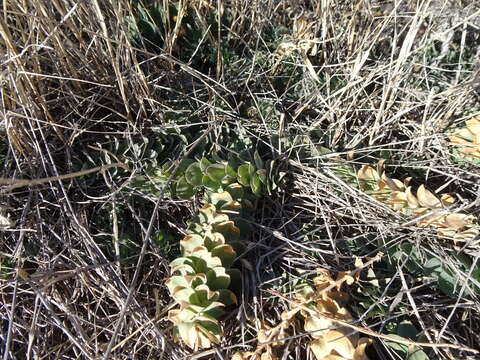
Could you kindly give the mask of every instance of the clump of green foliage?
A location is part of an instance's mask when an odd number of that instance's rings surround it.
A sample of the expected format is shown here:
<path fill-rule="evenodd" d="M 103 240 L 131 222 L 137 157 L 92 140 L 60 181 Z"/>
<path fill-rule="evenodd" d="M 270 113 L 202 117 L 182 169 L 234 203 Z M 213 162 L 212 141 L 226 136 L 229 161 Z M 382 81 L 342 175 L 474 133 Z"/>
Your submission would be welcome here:
<path fill-rule="evenodd" d="M 189 222 L 186 235 L 180 242 L 181 256 L 170 263 L 173 275 L 167 282 L 167 286 L 172 296 L 181 307 L 170 311 L 168 318 L 175 324 L 174 331 L 176 337 L 182 339 L 191 349 L 206 348 L 221 341 L 222 329 L 219 320 L 224 313 L 223 308 L 237 303 L 236 296 L 229 288 L 233 279 L 240 279 L 240 270 L 231 268 L 237 256 L 237 252 L 242 246 L 241 239 L 248 231 L 249 226 L 241 217 L 242 208 L 253 208 L 255 199 L 275 189 L 278 183 L 269 178 L 267 169 L 263 168 L 264 163 L 256 153 L 255 158 L 255 166 L 249 163 L 236 163 L 232 161 L 211 161 L 204 157 L 199 160 L 185 159 L 179 164 L 167 163 L 153 171 L 151 176 L 157 184 L 164 183 L 168 178 L 173 177 L 170 188 L 173 195 L 187 200 L 203 189 L 205 202 L 196 217 Z"/>
<path fill-rule="evenodd" d="M 138 178 L 134 185 L 149 191 L 155 191 L 155 186 L 164 184 L 173 173 L 173 180 L 170 185 L 169 189 L 172 195 L 184 199 L 189 199 L 200 190 L 206 190 L 207 194 L 229 191 L 235 199 L 244 199 L 251 198 L 252 194 L 256 197 L 276 190 L 284 179 L 285 173 L 273 173 L 273 161 L 263 162 L 256 152 L 255 159 L 255 165 L 236 159 L 226 161 L 221 159 L 210 160 L 203 156 L 200 160 L 188 158 L 181 160 L 179 164 L 175 162 L 167 161 L 161 166 L 150 169 L 145 176 L 151 180 L 151 186 L 146 181 L 145 177 Z"/>

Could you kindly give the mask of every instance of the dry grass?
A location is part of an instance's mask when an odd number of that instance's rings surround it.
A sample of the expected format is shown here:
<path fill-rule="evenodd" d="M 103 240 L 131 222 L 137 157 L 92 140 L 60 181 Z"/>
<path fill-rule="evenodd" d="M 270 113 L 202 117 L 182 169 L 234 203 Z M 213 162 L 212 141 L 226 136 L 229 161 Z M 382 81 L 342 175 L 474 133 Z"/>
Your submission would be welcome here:
<path fill-rule="evenodd" d="M 457 194 L 465 211 L 478 217 L 479 166 L 456 161 L 448 144 L 448 129 L 479 113 L 480 8 L 473 3 L 451 6 L 446 0 L 385 2 L 367 1 L 183 1 L 196 9 L 193 16 L 201 35 L 193 45 L 186 43 L 181 12 L 162 30 L 161 50 L 143 38 L 132 41 L 132 15 L 139 11 L 134 1 L 4 0 L 0 6 L 0 44 L 1 178 L 41 180 L 13 188 L 7 182 L 0 191 L 0 206 L 14 224 L 0 233 L 0 353 L 4 359 L 85 358 L 143 359 L 230 358 L 234 351 L 253 347 L 258 318 L 274 325 L 288 304 L 267 290 L 289 294 L 300 279 L 305 279 L 320 266 L 335 272 L 353 268 L 354 256 L 369 257 L 383 251 L 385 259 L 375 270 L 382 287 L 374 291 L 367 280 L 353 286 L 349 308 L 359 320 L 355 325 L 388 334 L 396 322 L 408 319 L 422 334 L 421 341 L 447 343 L 479 350 L 480 320 L 478 246 L 461 248 L 436 238 L 434 230 L 422 229 L 359 191 L 351 177 L 339 175 L 338 168 L 354 169 L 387 157 L 387 171 L 399 178 L 414 177 L 414 185 L 426 183 L 430 189 Z M 173 305 L 163 281 L 169 276 L 169 263 L 178 253 L 176 242 L 199 203 L 176 200 L 158 193 L 143 194 L 133 185 L 136 177 L 164 159 L 202 153 L 252 152 L 255 147 L 266 157 L 278 159 L 289 172 L 290 184 L 280 193 L 264 199 L 256 217 L 256 231 L 240 264 L 244 277 L 240 306 L 228 315 L 224 345 L 192 355 L 187 349 L 173 342 L 166 312 Z M 280 42 L 301 43 L 292 30 L 299 16 L 308 24 L 318 51 L 307 55 L 300 49 L 284 55 L 274 52 Z M 421 272 L 424 262 L 437 257 L 458 281 L 458 290 L 450 296 L 441 291 L 434 278 Z M 293 334 L 284 351 L 284 359 L 306 359 L 306 334 Z M 475 359 L 473 352 L 433 347 L 428 349 L 430 359 Z M 400 359 L 380 338 L 368 352 L 371 359 Z M 222 27 L 208 15 L 220 5 L 225 9 Z M 101 166 L 93 173 L 74 173 Z M 326 154 L 319 150 L 321 146 L 333 150 Z M 157 1 L 165 9 L 169 1 Z"/>

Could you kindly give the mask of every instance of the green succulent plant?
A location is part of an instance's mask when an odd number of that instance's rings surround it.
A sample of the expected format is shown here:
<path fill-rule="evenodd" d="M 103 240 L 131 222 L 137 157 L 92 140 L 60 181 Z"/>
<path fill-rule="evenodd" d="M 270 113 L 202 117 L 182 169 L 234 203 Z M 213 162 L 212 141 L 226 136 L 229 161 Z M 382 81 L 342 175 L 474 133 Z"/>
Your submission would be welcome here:
<path fill-rule="evenodd" d="M 255 156 L 255 165 L 248 163 L 237 163 L 232 160 L 228 161 L 221 160 L 215 161 L 203 157 L 199 160 L 188 158 L 181 161 L 171 183 L 170 190 L 172 195 L 182 199 L 191 199 L 199 190 L 205 190 L 207 201 L 210 194 L 228 192 L 236 200 L 250 200 L 267 193 L 271 194 L 283 181 L 285 173 L 273 174 L 273 161 L 264 163 L 259 156 Z M 163 184 L 172 174 L 176 166 L 174 162 L 169 161 L 151 170 L 148 175 L 154 186 Z M 145 185 L 145 179 L 136 180 L 133 185 L 142 190 L 154 190 Z"/>
<path fill-rule="evenodd" d="M 164 183 L 173 173 L 173 169 L 177 168 L 170 187 L 171 194 L 187 200 L 199 191 L 203 190 L 205 204 L 188 224 L 186 234 L 180 242 L 181 256 L 170 263 L 172 276 L 167 280 L 166 284 L 174 300 L 179 304 L 179 308 L 170 311 L 167 318 L 174 323 L 174 335 L 192 349 L 207 348 L 220 342 L 222 337 L 222 327 L 219 320 L 224 315 L 224 308 L 237 303 L 236 295 L 230 289 L 232 283 L 239 283 L 240 273 L 238 269 L 231 268 L 237 256 L 242 249 L 242 238 L 249 234 L 250 226 L 242 216 L 242 210 L 248 208 L 252 209 L 256 198 L 275 189 L 284 174 L 272 176 L 272 162 L 268 162 L 265 167 L 257 153 L 254 157 L 255 166 L 249 163 L 236 163 L 232 161 L 213 161 L 203 158 L 199 160 L 185 159 L 179 164 L 167 163 L 157 168 L 149 176 L 157 184 Z"/>
<path fill-rule="evenodd" d="M 224 313 L 223 308 L 237 303 L 236 296 L 229 288 L 232 279 L 240 276 L 239 270 L 230 268 L 235 260 L 237 253 L 229 242 L 238 240 L 240 236 L 240 230 L 230 218 L 238 214 L 241 206 L 228 192 L 218 194 L 222 200 L 217 202 L 217 206 L 210 203 L 201 208 L 198 215 L 189 224 L 186 235 L 180 242 L 182 256 L 172 261 L 171 266 L 173 275 L 166 283 L 171 295 L 181 308 L 170 311 L 168 317 L 174 324 L 176 336 L 184 341 L 192 349 L 209 347 L 214 343 L 219 343 L 222 335 L 222 328 L 218 320 Z"/>

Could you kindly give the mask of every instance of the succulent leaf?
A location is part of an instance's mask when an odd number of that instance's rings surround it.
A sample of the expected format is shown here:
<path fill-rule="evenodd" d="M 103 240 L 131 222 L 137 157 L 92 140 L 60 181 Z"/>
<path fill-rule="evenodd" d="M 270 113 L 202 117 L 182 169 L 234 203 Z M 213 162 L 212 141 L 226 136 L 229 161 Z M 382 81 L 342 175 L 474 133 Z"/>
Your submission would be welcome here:
<path fill-rule="evenodd" d="M 253 174 L 255 170 L 253 166 L 250 164 L 244 164 L 240 166 L 239 167 L 237 173 L 237 179 L 240 184 L 244 186 L 250 186 L 250 178 Z"/>
<path fill-rule="evenodd" d="M 196 163 L 193 163 L 186 169 L 185 174 L 185 178 L 188 183 L 193 186 L 201 186 L 202 184 L 202 180 L 203 176 L 199 163 L 194 162 Z"/>
<path fill-rule="evenodd" d="M 222 264 L 225 268 L 229 268 L 233 263 L 236 257 L 236 253 L 233 248 L 229 245 L 227 244 L 223 244 L 212 249 L 211 254 L 212 252 L 212 255 L 217 257 L 221 259 Z"/>
<path fill-rule="evenodd" d="M 190 199 L 195 193 L 194 189 L 192 185 L 188 183 L 184 176 L 182 176 L 176 183 L 176 188 L 175 188 L 177 196 L 182 199 Z"/>
<path fill-rule="evenodd" d="M 259 176 L 257 174 L 253 174 L 250 178 L 250 186 L 252 190 L 252 192 L 256 195 L 260 195 L 262 190 L 262 186 L 261 188 L 262 183 Z"/>
<path fill-rule="evenodd" d="M 245 247 L 240 241 L 240 235 L 244 236 L 252 231 L 249 223 L 240 217 L 243 208 L 252 209 L 256 199 L 266 189 L 273 189 L 276 185 L 271 180 L 272 162 L 267 163 L 270 173 L 266 170 L 260 156 L 256 152 L 254 159 L 256 167 L 248 163 L 237 165 L 231 160 L 227 162 L 213 156 L 214 162 L 204 158 L 198 161 L 184 159 L 180 165 L 172 183 L 173 192 L 182 199 L 189 199 L 199 190 L 204 189 L 206 202 L 199 210 L 198 214 L 189 222 L 186 235 L 179 243 L 183 255 L 170 263 L 172 277 L 165 282 L 172 296 L 180 306 L 179 309 L 169 311 L 168 319 L 173 322 L 176 336 L 184 341 L 186 345 L 193 349 L 205 348 L 221 341 L 222 329 L 218 320 L 224 313 L 224 307 L 236 304 L 238 299 L 228 287 L 241 287 L 241 275 L 239 270 L 230 268 L 237 257 L 236 248 L 243 252 Z M 174 167 L 172 163 L 166 163 L 159 169 L 157 178 L 170 176 Z"/>
<path fill-rule="evenodd" d="M 205 173 L 206 169 L 213 163 L 206 158 L 204 157 L 200 160 L 199 165 L 202 172 L 203 173 Z"/>
<path fill-rule="evenodd" d="M 213 164 L 208 167 L 207 168 L 205 172 L 208 177 L 214 182 L 217 183 L 221 183 L 225 176 L 226 176 L 226 172 L 225 165 L 223 164 Z"/>
<path fill-rule="evenodd" d="M 215 191 L 219 191 L 220 187 L 221 189 L 221 184 L 218 183 L 214 181 L 207 175 L 203 175 L 202 180 L 202 184 L 207 190 L 215 192 Z"/>
<path fill-rule="evenodd" d="M 244 189 L 240 184 L 236 183 L 231 183 L 233 184 L 228 185 L 225 190 L 230 194 L 233 200 L 240 200 L 244 197 L 245 191 L 244 193 Z"/>
<path fill-rule="evenodd" d="M 229 287 L 231 281 L 230 276 L 226 273 L 226 269 L 222 267 L 218 267 L 213 269 L 208 270 L 206 275 L 207 281 L 206 281 L 208 286 L 213 290 L 217 290 L 226 289 Z"/>
<path fill-rule="evenodd" d="M 180 241 L 181 250 L 182 248 L 182 253 L 187 254 L 191 253 L 192 251 L 198 247 L 203 245 L 204 244 L 204 240 L 201 235 L 195 234 L 190 234 L 186 236 Z"/>

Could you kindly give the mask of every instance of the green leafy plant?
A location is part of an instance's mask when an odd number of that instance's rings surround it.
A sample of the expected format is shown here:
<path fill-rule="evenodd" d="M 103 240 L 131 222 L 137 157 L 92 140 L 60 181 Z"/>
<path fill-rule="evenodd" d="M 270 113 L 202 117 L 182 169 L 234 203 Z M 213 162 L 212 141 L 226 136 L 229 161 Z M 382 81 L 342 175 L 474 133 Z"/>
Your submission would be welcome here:
<path fill-rule="evenodd" d="M 215 203 L 210 203 L 201 208 L 198 215 L 189 223 L 187 234 L 180 242 L 182 256 L 174 260 L 171 264 L 173 276 L 167 281 L 167 286 L 174 299 L 180 304 L 180 308 L 170 311 L 168 317 L 175 325 L 175 334 L 179 337 L 192 349 L 210 347 L 212 343 L 219 343 L 222 335 L 222 330 L 218 320 L 223 314 L 223 308 L 237 303 L 236 296 L 229 288 L 232 278 L 240 278 L 239 270 L 230 268 L 237 254 L 230 242 L 239 240 L 240 230 L 231 219 L 232 215 L 237 215 L 241 207 L 240 203 L 234 200 L 229 193 L 220 193 Z"/>
<path fill-rule="evenodd" d="M 225 161 L 220 159 L 212 160 L 203 157 L 199 160 L 187 158 L 181 161 L 175 173 L 170 186 L 171 194 L 182 199 L 190 199 L 197 191 L 206 190 L 206 194 L 219 193 L 226 191 L 236 200 L 254 198 L 276 190 L 283 181 L 285 173 L 273 173 L 272 160 L 265 163 L 256 155 L 254 165 L 233 160 Z M 145 176 L 137 178 L 132 186 L 154 193 L 154 187 L 163 184 L 172 174 L 178 163 L 166 162 L 161 166 L 153 168 Z M 153 183 L 149 184 L 146 178 L 150 179 Z"/>
<path fill-rule="evenodd" d="M 258 154 L 254 156 L 256 166 L 249 163 L 240 164 L 219 159 L 215 162 L 204 158 L 199 160 L 185 159 L 178 165 L 177 171 L 173 173 L 176 164 L 167 163 L 153 172 L 151 176 L 158 185 L 174 174 L 171 186 L 172 194 L 184 199 L 189 199 L 198 191 L 203 190 L 205 203 L 198 213 L 189 223 L 184 238 L 180 241 L 181 255 L 171 263 L 172 276 L 167 280 L 166 284 L 174 300 L 179 304 L 179 308 L 170 311 L 167 318 L 174 323 L 174 333 L 177 338 L 183 340 L 191 349 L 206 348 L 221 341 L 222 335 L 222 328 L 219 320 L 224 313 L 224 308 L 237 303 L 236 297 L 230 288 L 232 283 L 238 283 L 240 276 L 239 270 L 231 268 L 242 246 L 241 237 L 249 233 L 249 225 L 241 217 L 242 208 L 253 207 L 255 199 L 275 188 L 274 183 L 268 176 L 268 172 Z"/>
<path fill-rule="evenodd" d="M 416 360 L 429 360 L 428 354 L 420 348 L 415 346 L 408 346 L 399 342 L 387 341 L 386 344 L 395 351 L 395 352 L 401 359 Z M 421 335 L 416 328 L 411 322 L 407 321 L 403 321 L 396 326 L 396 333 L 388 334 L 391 338 L 395 338 L 400 340 L 404 340 L 406 339 L 414 341 L 422 341 Z"/>
<path fill-rule="evenodd" d="M 136 47 L 144 47 L 149 51 L 158 53 L 163 50 L 175 56 L 182 61 L 190 63 L 195 67 L 204 70 L 215 65 L 218 51 L 223 54 L 223 46 L 216 41 L 216 32 L 219 28 L 222 38 L 227 37 L 228 33 L 222 24 L 229 24 L 228 14 L 205 1 L 191 1 L 187 2 L 177 1 L 169 1 L 165 2 L 144 0 L 131 0 L 132 15 L 127 17 L 127 22 L 129 29 L 131 41 Z"/>

